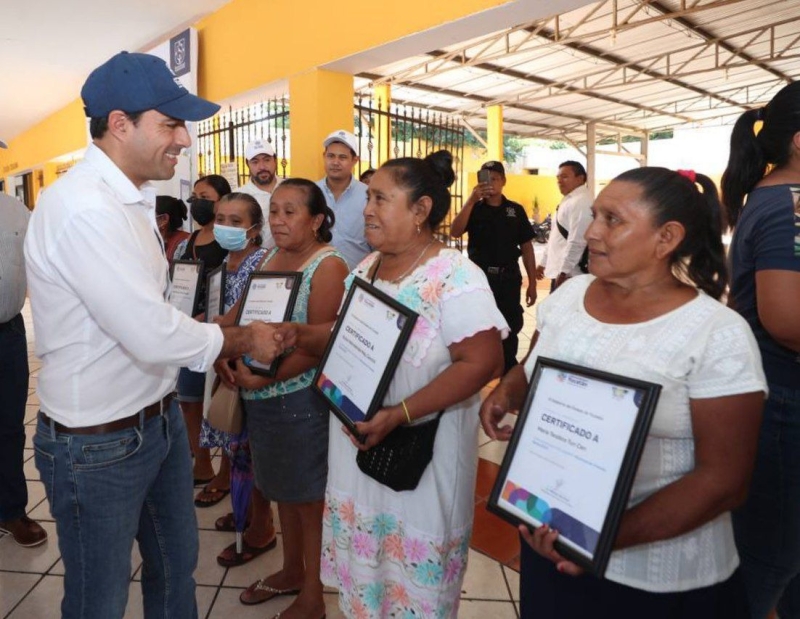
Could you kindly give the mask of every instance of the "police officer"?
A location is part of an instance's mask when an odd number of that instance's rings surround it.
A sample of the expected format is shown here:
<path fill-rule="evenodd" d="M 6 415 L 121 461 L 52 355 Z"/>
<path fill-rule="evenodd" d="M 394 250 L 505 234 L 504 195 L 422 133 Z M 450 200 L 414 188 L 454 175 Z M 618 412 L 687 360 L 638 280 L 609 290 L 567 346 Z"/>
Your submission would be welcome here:
<path fill-rule="evenodd" d="M 517 363 L 518 335 L 523 325 L 523 310 L 519 300 L 522 281 L 518 260 L 521 254 L 528 279 L 528 286 L 526 292 L 526 304 L 531 307 L 536 299 L 536 266 L 532 242 L 534 231 L 522 206 L 506 198 L 502 192 L 506 182 L 504 165 L 498 161 L 490 161 L 483 164 L 479 173 L 479 181 L 464 206 L 451 225 L 451 237 L 461 237 L 466 231 L 469 235 L 468 255 L 485 273 L 499 309 L 510 326 L 509 336 L 503 341 L 505 373 Z"/>

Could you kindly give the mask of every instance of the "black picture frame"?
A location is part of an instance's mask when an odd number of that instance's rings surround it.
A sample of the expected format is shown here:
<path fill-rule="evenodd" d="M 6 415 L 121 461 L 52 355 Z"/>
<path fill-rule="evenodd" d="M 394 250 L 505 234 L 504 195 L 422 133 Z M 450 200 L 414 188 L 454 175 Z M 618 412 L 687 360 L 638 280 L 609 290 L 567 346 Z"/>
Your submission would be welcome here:
<path fill-rule="evenodd" d="M 220 266 L 208 273 L 206 280 L 206 300 L 205 304 L 206 312 L 205 314 L 206 322 L 212 323 L 215 318 L 224 314 L 225 300 L 225 286 L 227 271 L 224 261 Z M 219 291 L 219 296 L 218 303 L 213 303 L 214 290 L 216 287 Z M 215 280 L 219 278 L 219 285 L 215 286 Z"/>
<path fill-rule="evenodd" d="M 359 277 L 355 277 L 346 296 L 325 351 L 312 381 L 312 390 L 327 403 L 330 409 L 349 430 L 357 435 L 356 422 L 347 411 L 357 410 L 363 414 L 363 420 L 369 420 L 382 406 L 385 395 L 418 317 L 417 313 L 394 299 Z M 356 295 L 367 295 L 390 310 L 397 312 L 396 323 L 398 327 L 397 335 L 386 365 L 379 369 L 379 378 L 366 411 L 359 409 L 329 377 L 325 370 L 334 357 L 334 352 L 344 345 L 342 325 L 348 324 L 354 299 L 360 298 Z M 365 377 L 361 374 L 358 381 L 363 381 Z M 389 338 L 391 333 L 384 336 Z"/>
<path fill-rule="evenodd" d="M 515 525 L 524 525 L 532 529 L 544 524 L 552 524 L 560 533 L 555 545 L 560 554 L 600 578 L 604 576 L 617 534 L 622 515 L 626 508 L 632 486 L 661 390 L 661 385 L 539 356 L 533 371 L 527 393 L 494 486 L 487 502 L 488 510 Z M 605 513 L 599 512 L 603 524 L 598 532 L 570 516 L 566 510 L 550 510 L 547 501 L 510 481 L 508 476 L 524 434 L 527 440 L 525 444 L 526 453 L 531 454 L 539 434 L 527 434 L 527 424 L 532 417 L 531 412 L 536 405 L 543 410 L 546 403 L 537 401 L 537 388 L 544 372 L 555 371 L 566 380 L 591 381 L 609 384 L 618 393 L 633 391 L 631 397 L 637 410 L 625 447 L 618 469 L 609 473 L 617 475 Z M 582 544 L 593 545 L 593 551 L 576 549 Z M 544 510 L 541 520 L 530 512 Z M 543 453 L 548 453 L 548 447 L 540 447 Z M 535 431 L 541 431 L 543 427 L 537 426 Z M 558 479 L 551 486 L 557 487 Z"/>
<path fill-rule="evenodd" d="M 200 299 L 202 278 L 204 267 L 203 260 L 194 261 L 190 260 L 174 260 L 170 266 L 170 278 L 172 285 L 169 300 L 170 304 L 193 318 L 198 312 L 198 308 Z M 191 279 L 189 286 L 189 291 L 185 294 L 174 295 L 176 291 L 175 282 L 175 276 L 178 271 L 188 273 Z M 185 300 L 191 298 L 191 312 L 187 311 L 188 305 Z M 192 286 L 195 289 L 191 291 Z"/>
<path fill-rule="evenodd" d="M 248 305 L 248 299 L 252 300 L 254 287 L 260 282 L 266 280 L 284 280 L 283 286 L 288 292 L 283 309 L 279 308 L 277 320 L 269 320 L 265 322 L 285 322 L 290 320 L 293 312 L 302 279 L 303 273 L 291 271 L 254 271 L 248 277 L 236 317 L 236 325 L 245 326 L 255 319 L 247 319 Z M 253 373 L 267 377 L 272 377 L 276 375 L 281 358 L 277 358 L 267 366 L 259 363 L 245 356 L 242 360 Z"/>

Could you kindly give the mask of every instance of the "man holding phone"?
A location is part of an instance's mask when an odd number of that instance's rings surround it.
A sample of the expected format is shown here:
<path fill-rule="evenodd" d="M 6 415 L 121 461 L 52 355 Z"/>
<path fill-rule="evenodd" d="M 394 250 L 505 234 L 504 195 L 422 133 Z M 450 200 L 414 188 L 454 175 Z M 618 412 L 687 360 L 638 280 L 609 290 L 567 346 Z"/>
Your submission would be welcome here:
<path fill-rule="evenodd" d="M 528 286 L 526 292 L 526 304 L 531 307 L 536 299 L 536 266 L 532 242 L 534 231 L 522 206 L 506 198 L 502 192 L 506 182 L 504 165 L 498 161 L 490 161 L 483 164 L 478 173 L 478 182 L 462 209 L 451 224 L 451 236 L 455 238 L 462 236 L 466 231 L 469 235 L 468 256 L 485 272 L 497 305 L 510 327 L 509 336 L 503 341 L 504 359 L 504 373 L 517 364 L 518 335 L 523 325 L 523 311 L 520 301 L 522 278 L 518 262 L 520 255 L 528 277 Z"/>

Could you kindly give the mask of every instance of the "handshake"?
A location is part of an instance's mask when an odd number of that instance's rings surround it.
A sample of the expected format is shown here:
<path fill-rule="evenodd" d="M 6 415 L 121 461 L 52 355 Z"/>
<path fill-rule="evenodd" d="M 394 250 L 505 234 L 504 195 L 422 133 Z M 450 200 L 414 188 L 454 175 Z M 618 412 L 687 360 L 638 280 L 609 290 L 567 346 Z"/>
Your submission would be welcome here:
<path fill-rule="evenodd" d="M 249 349 L 245 354 L 257 361 L 264 364 L 269 364 L 285 352 L 295 347 L 297 339 L 297 330 L 296 325 L 289 323 L 270 324 L 259 321 L 253 321 L 243 328 L 249 337 Z"/>
<path fill-rule="evenodd" d="M 273 361 L 287 350 L 295 347 L 298 334 L 297 325 L 292 323 L 269 324 L 259 321 L 254 321 L 245 326 L 239 327 L 223 327 L 224 343 L 219 355 L 219 359 L 226 359 L 235 358 L 246 355 L 261 363 L 268 364 Z"/>

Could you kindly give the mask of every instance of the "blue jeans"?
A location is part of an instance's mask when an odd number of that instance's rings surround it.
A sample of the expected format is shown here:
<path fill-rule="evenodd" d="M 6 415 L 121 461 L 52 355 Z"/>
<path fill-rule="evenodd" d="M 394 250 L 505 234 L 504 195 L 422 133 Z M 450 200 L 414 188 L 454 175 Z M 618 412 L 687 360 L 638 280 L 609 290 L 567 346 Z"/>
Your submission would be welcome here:
<path fill-rule="evenodd" d="M 23 466 L 25 436 L 24 429 L 25 407 L 28 393 L 29 377 L 28 355 L 23 317 L 19 314 L 11 320 L 0 325 L 0 521 L 15 520 L 25 515 L 28 498 Z"/>
<path fill-rule="evenodd" d="M 143 559 L 142 586 L 145 619 L 197 619 L 194 575 L 198 553 L 198 533 L 193 501 L 192 467 L 186 430 L 180 413 L 170 406 L 168 412 L 145 421 L 141 413 L 140 426 L 102 435 L 75 435 L 60 433 L 40 419 L 34 441 L 36 463 L 56 522 L 60 549 L 65 568 L 64 597 L 62 601 L 62 619 L 119 619 L 125 614 L 131 575 L 131 551 L 136 538 Z"/>
<path fill-rule="evenodd" d="M 767 616 L 770 610 L 777 607 L 781 619 L 800 619 L 800 389 L 790 389 L 775 385 L 769 385 L 770 394 L 764 410 L 764 415 L 759 437 L 758 453 L 749 495 L 745 504 L 733 513 L 734 532 L 753 619 L 761 619 Z"/>

